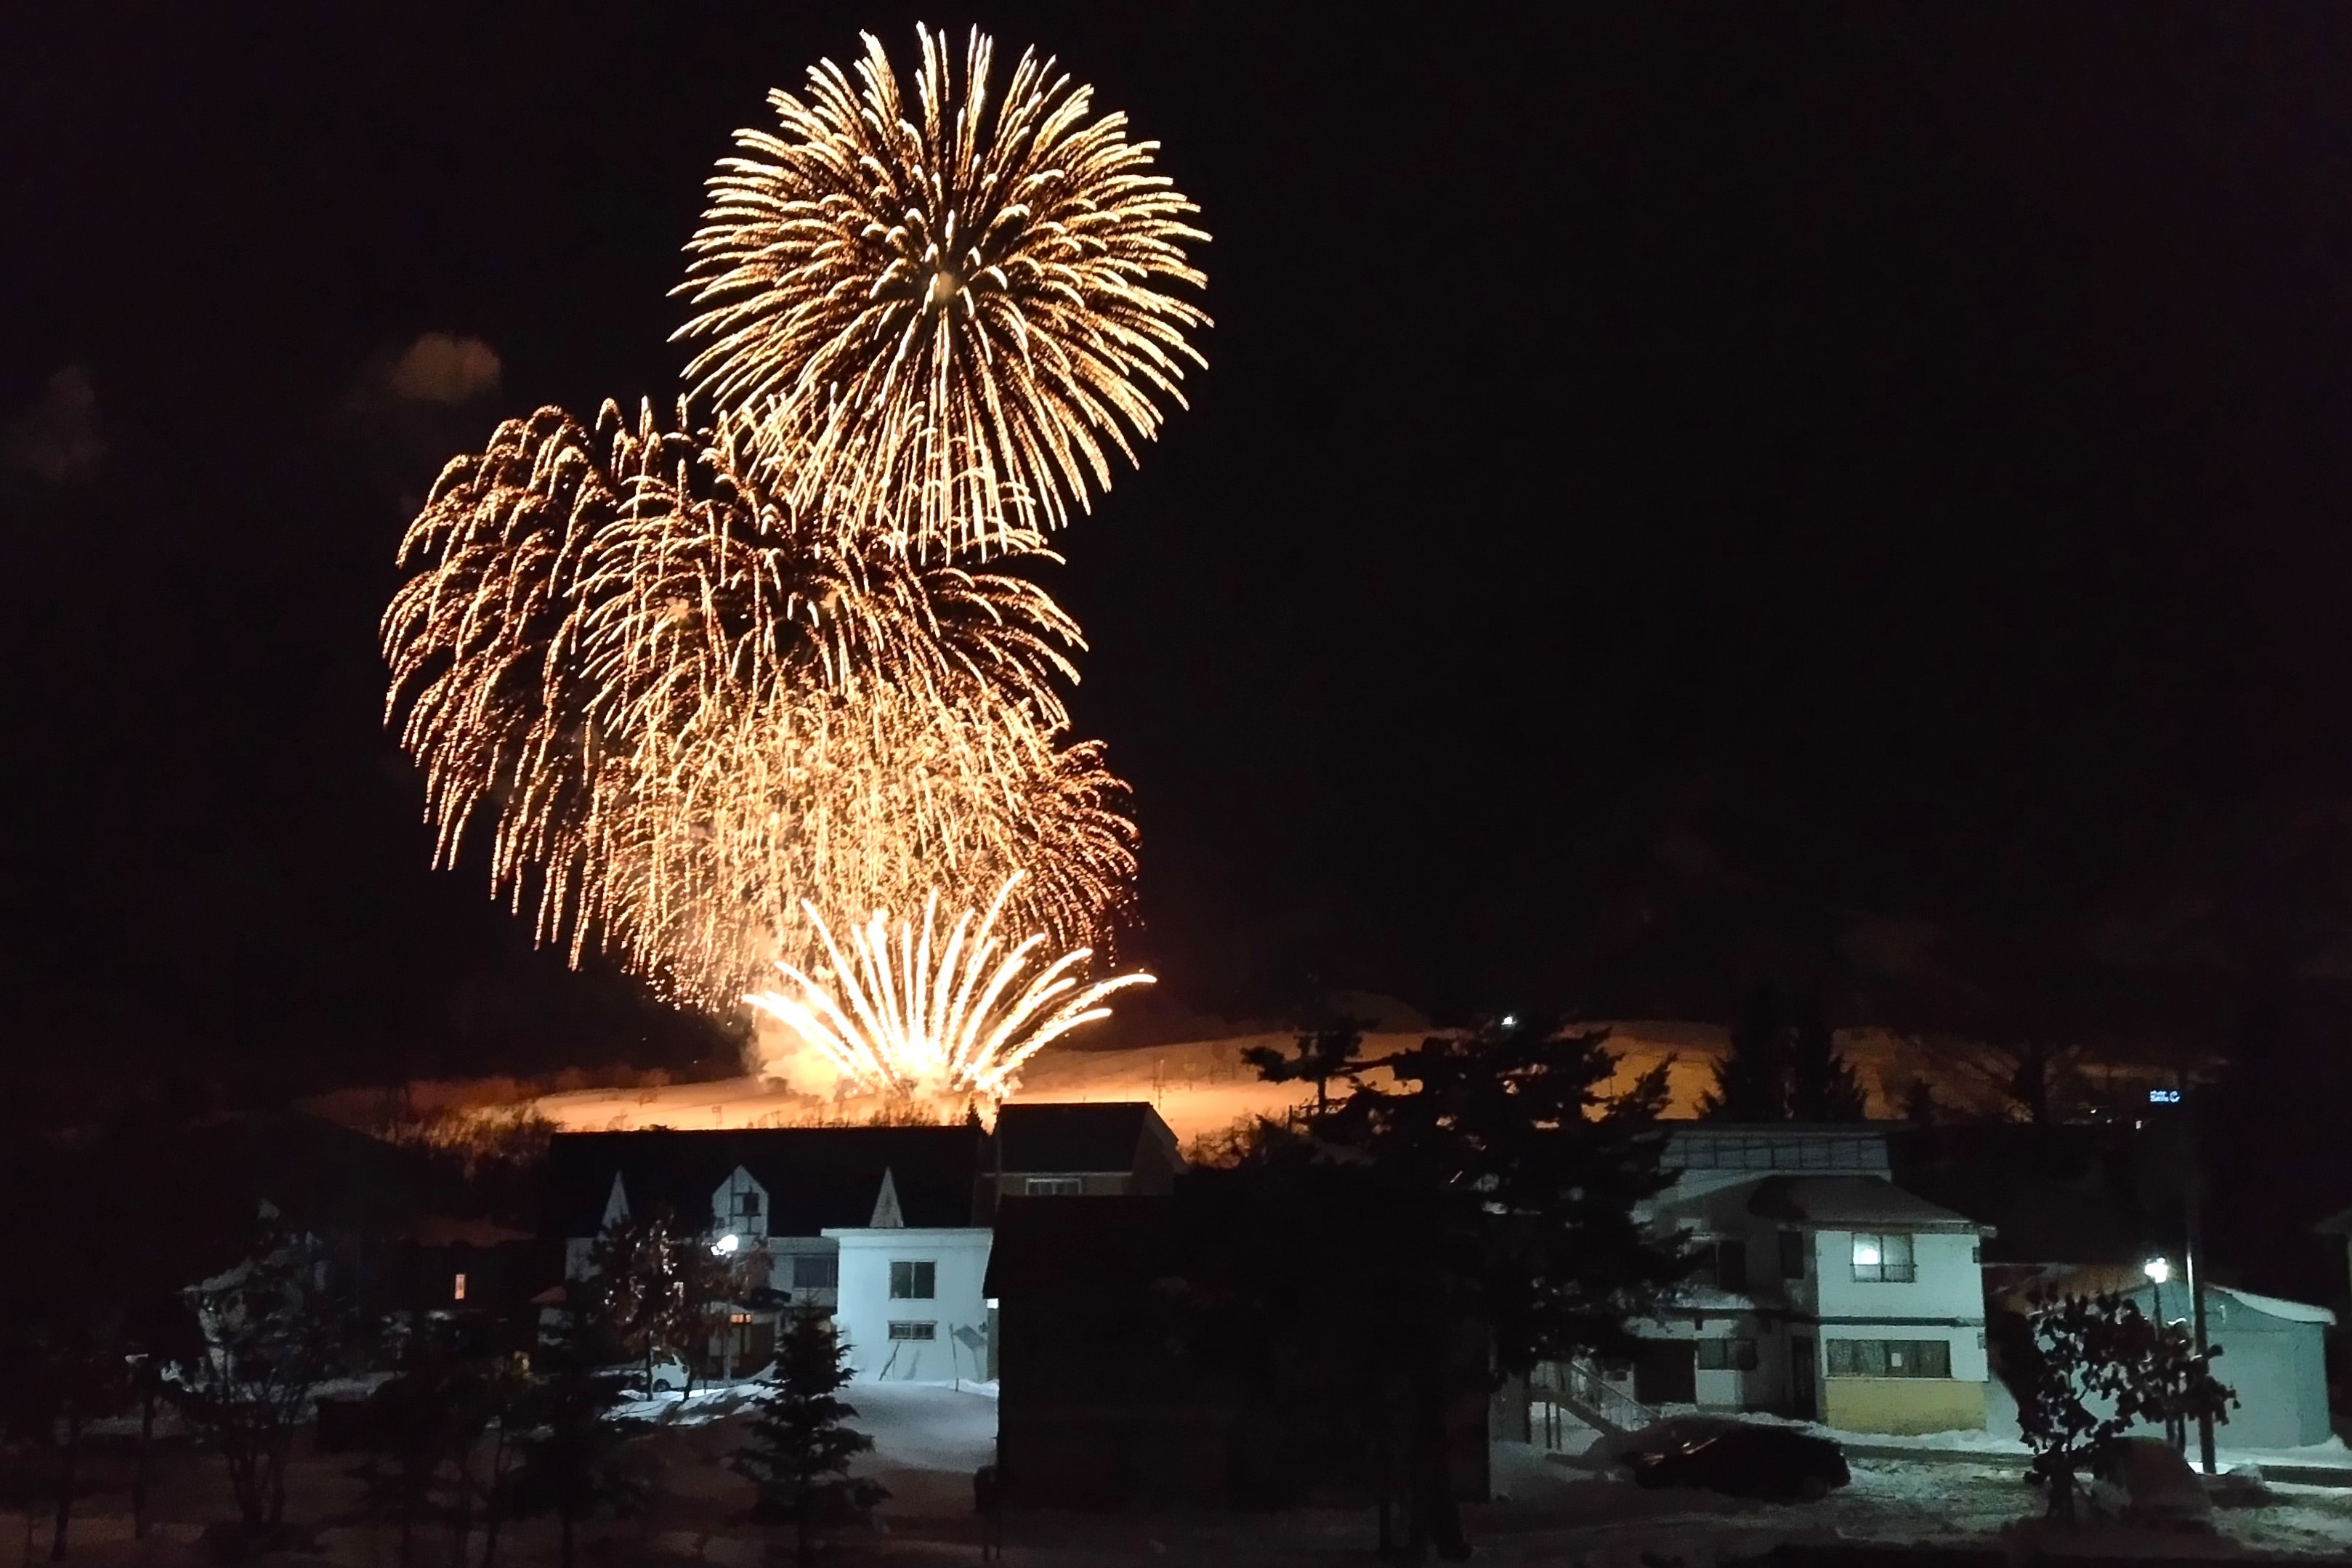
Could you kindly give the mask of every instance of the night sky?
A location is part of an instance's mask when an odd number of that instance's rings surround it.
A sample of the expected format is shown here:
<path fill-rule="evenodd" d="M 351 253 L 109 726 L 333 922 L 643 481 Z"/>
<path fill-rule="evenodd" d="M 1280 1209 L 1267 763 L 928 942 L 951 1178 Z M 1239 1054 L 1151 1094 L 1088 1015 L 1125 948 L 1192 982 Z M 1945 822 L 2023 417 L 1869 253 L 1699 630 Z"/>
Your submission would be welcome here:
<path fill-rule="evenodd" d="M 481 863 L 431 873 L 419 783 L 382 731 L 374 631 L 404 521 L 440 461 L 532 405 L 675 395 L 674 285 L 709 166 L 776 86 L 873 28 L 904 59 L 918 16 L 1050 48 L 1133 122 L 1205 213 L 1209 365 L 1162 438 L 1059 543 L 1070 565 L 1051 581 L 1091 637 L 1076 713 L 1138 790 L 1143 926 L 1127 942 L 1183 1008 L 1271 1016 L 1331 987 L 1387 992 L 1443 1017 L 1507 1006 L 1720 1018 L 1759 977 L 1821 985 L 1844 1021 L 1939 1026 L 2029 992 L 2130 995 L 2215 1029 L 2257 993 L 2331 991 L 2352 969 L 2352 626 L 2340 608 L 2352 572 L 2352 14 L 2335 6 L 1356 9 L 1255 4 L 1001 5 L 985 14 L 773 3 L 136 5 L 89 2 L 14 16 L 0 60 L 0 514 L 7 528 L 5 1040 L 27 1064 L 135 1077 L 179 1063 L 285 1086 L 695 1053 L 708 1037 L 603 972 L 573 977 L 487 897 Z M 497 389 L 456 406 L 396 396 L 387 367 L 425 332 L 479 338 L 499 361 Z"/>

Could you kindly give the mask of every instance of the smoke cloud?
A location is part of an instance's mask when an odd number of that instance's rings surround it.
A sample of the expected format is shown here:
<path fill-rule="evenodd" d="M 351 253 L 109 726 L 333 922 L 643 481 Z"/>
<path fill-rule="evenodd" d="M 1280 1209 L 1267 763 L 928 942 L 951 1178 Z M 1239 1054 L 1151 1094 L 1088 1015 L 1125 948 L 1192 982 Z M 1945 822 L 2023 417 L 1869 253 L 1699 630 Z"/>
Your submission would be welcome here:
<path fill-rule="evenodd" d="M 496 352 L 479 338 L 433 331 L 418 337 L 389 367 L 384 387 L 396 401 L 457 406 L 497 392 L 502 366 Z"/>
<path fill-rule="evenodd" d="M 68 364 L 54 374 L 43 396 L 0 430 L 0 461 L 9 468 L 30 472 L 53 484 L 63 484 L 94 470 L 106 449 L 97 431 L 95 387 L 87 370 L 79 364 Z"/>

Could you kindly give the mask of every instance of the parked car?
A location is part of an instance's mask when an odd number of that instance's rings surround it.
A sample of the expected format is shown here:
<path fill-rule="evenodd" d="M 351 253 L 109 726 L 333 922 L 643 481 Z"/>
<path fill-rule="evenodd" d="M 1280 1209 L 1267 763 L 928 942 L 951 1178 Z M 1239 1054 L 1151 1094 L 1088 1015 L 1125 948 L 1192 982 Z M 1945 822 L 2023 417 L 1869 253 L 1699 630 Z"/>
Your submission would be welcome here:
<path fill-rule="evenodd" d="M 652 1394 L 683 1392 L 688 1382 L 688 1369 L 676 1352 L 656 1352 L 651 1363 Z M 646 1396 L 647 1364 L 643 1359 L 604 1368 L 602 1374 L 616 1379 L 625 1390 L 637 1396 Z"/>
<path fill-rule="evenodd" d="M 2092 1503 L 2100 1512 L 2133 1523 L 2175 1531 L 2212 1531 L 2214 1505 L 2205 1484 L 2185 1458 L 2163 1437 L 2135 1436 L 2119 1438 L 2105 1453 L 2087 1490 Z"/>
<path fill-rule="evenodd" d="M 1646 1488 L 1687 1487 L 1758 1499 L 1816 1500 L 1852 1479 L 1842 1447 L 1835 1441 L 1791 1427 L 1706 1416 L 1687 1416 L 1664 1419 L 1615 1444 L 1616 1460 L 1629 1468 L 1635 1482 Z"/>

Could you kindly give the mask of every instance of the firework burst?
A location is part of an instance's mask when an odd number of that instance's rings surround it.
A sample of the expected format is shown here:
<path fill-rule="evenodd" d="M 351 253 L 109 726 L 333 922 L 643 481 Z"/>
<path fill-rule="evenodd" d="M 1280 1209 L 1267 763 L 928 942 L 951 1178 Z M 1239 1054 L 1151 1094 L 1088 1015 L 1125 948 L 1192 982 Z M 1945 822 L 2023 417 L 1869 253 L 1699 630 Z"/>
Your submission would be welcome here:
<path fill-rule="evenodd" d="M 793 989 L 750 995 L 864 1087 L 1001 1098 L 1024 1060 L 1146 976 L 1083 977 L 1125 911 L 1136 864 L 1125 795 L 1096 743 L 1074 739 L 1062 693 L 1083 644 L 1076 623 L 1020 570 L 1056 563 L 1045 539 L 1151 435 L 1198 355 L 1184 336 L 1208 318 L 1170 288 L 1195 289 L 1193 206 L 1151 169 L 1151 152 L 1048 60 L 1024 54 L 991 108 L 992 43 L 975 31 L 958 78 L 943 37 L 923 30 L 911 103 L 871 37 L 856 86 L 830 61 L 812 69 L 808 99 L 772 94 L 779 131 L 741 132 L 690 247 L 690 394 L 709 415 L 698 426 L 682 403 L 676 429 L 606 404 L 591 429 L 555 408 L 500 426 L 485 450 L 450 462 L 401 547 L 407 580 L 383 616 L 388 719 L 425 773 L 439 863 L 486 837 L 491 888 L 573 957 L 601 946 L 687 1001 L 730 1009 L 781 971 Z"/>
<path fill-rule="evenodd" d="M 830 531 L 807 529 L 759 494 L 729 442 L 660 430 L 647 412 L 633 426 L 608 404 L 593 434 L 555 409 L 502 426 L 485 452 L 449 464 L 404 544 L 403 561 L 417 570 L 386 611 L 383 638 L 394 676 L 387 708 L 425 773 L 441 860 L 452 860 L 471 821 L 489 814 L 492 888 L 520 906 L 535 886 L 539 935 L 581 951 L 601 943 L 694 999 L 728 1004 L 779 957 L 814 963 L 816 936 L 798 913 L 804 900 L 838 910 L 899 906 L 936 885 L 973 902 L 1014 869 L 1031 870 L 1015 914 L 1061 942 L 1093 942 L 1122 903 L 1134 862 L 1121 786 L 1093 743 L 1072 743 L 1054 678 L 1070 675 L 1077 628 L 1043 590 L 1023 578 L 840 552 Z"/>
<path fill-rule="evenodd" d="M 1079 978 L 1092 952 L 1082 948 L 1041 963 L 1042 933 L 1008 944 L 996 927 L 1019 879 L 1016 872 L 978 918 L 966 909 L 945 931 L 939 927 L 939 895 L 927 896 L 919 925 L 904 916 L 894 926 L 883 910 L 852 931 L 845 954 L 813 906 L 804 912 L 822 938 L 831 985 L 788 963 L 777 964 L 793 990 L 751 993 L 745 1000 L 782 1022 L 853 1080 L 881 1085 L 900 1095 L 1001 1100 L 1023 1064 L 1060 1035 L 1109 1015 L 1104 1001 L 1122 988 L 1151 983 L 1149 974 L 1131 973 L 1087 984 Z"/>
<path fill-rule="evenodd" d="M 1202 285 L 1183 247 L 1209 237 L 1188 221 L 1198 209 L 1151 167 L 1156 142 L 1129 141 L 1123 114 L 1092 115 L 1091 89 L 1024 52 L 992 112 L 988 101 L 993 43 L 975 29 L 958 80 L 945 37 L 920 27 L 911 105 L 881 45 L 868 34 L 856 84 L 831 60 L 810 68 L 806 98 L 772 92 L 778 130 L 739 132 L 740 155 L 720 163 L 683 289 L 699 310 L 679 334 L 707 341 L 687 371 L 697 393 L 751 426 L 785 500 L 917 554 L 1013 549 L 1021 535 L 1050 530 L 1111 480 L 1110 450 L 1135 460 L 1130 438 L 1157 433 L 1161 398 L 1181 405 L 1184 367 L 1205 363 L 1184 336 L 1209 318 L 1168 287 Z"/>

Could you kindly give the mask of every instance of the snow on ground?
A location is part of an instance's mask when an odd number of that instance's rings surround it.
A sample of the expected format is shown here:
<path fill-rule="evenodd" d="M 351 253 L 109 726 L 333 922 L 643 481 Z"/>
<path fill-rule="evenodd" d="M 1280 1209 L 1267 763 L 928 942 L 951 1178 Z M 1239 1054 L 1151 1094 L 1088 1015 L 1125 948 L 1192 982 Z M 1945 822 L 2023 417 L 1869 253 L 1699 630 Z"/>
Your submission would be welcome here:
<path fill-rule="evenodd" d="M 1675 1559 L 1694 1568 L 1759 1554 L 1780 1542 L 2000 1546 L 2042 1508 L 2016 1456 L 1929 1450 L 1915 1459 L 1853 1456 L 1853 1483 L 1815 1504 L 1761 1504 L 1696 1491 L 1641 1489 L 1594 1454 L 1587 1466 L 1565 1464 L 1528 1445 L 1499 1445 L 1496 1458 L 1496 1500 L 1469 1510 L 1469 1527 L 1482 1563 L 1582 1563 L 1589 1568 L 1633 1568 Z M 866 1550 L 890 1561 L 972 1561 L 979 1539 L 971 1508 L 971 1474 L 993 1456 L 997 1403 L 989 1386 L 858 1383 L 843 1391 L 876 1447 L 857 1466 L 893 1490 Z M 770 1537 L 747 1519 L 751 1488 L 726 1463 L 746 1432 L 743 1386 L 645 1402 L 656 1426 L 641 1451 L 658 1489 L 653 1511 L 640 1519 L 593 1526 L 593 1561 L 757 1568 Z M 1134 1557 L 1178 1565 L 1322 1563 L 1368 1557 L 1376 1531 L 1370 1510 L 1297 1510 L 1282 1513 L 1097 1514 L 1013 1512 L 1006 1524 L 1010 1563 L 1047 1568 Z M 158 1490 L 159 1538 L 140 1549 L 128 1541 L 128 1496 L 110 1479 L 80 1510 L 71 1560 L 99 1568 L 194 1568 L 197 1528 L 229 1512 L 216 1458 L 177 1450 L 167 1458 Z M 2352 1554 L 2352 1490 L 2276 1485 L 2271 1504 L 2219 1514 L 2220 1540 L 2098 1531 L 2067 1544 L 2125 1555 L 2227 1554 L 2243 1551 L 2343 1558 Z M 351 1456 L 316 1456 L 303 1440 L 293 1477 L 293 1518 L 327 1526 L 319 1568 L 389 1568 L 396 1560 L 386 1527 L 352 1522 L 359 1500 Z M 553 1560 L 552 1531 L 539 1522 L 515 1528 L 500 1555 L 513 1568 L 539 1568 Z M 0 1542 L 26 1539 L 22 1516 L 0 1516 Z M 32 1555 L 46 1552 L 47 1520 L 35 1520 Z M 417 1568 L 442 1568 L 438 1553 L 420 1556 Z"/>
<path fill-rule="evenodd" d="M 1265 1084 L 1241 1059 L 1241 1050 L 1252 1045 L 1288 1046 L 1288 1032 L 1262 1032 L 1150 1046 L 1090 1048 L 1082 1042 L 1058 1044 L 1029 1063 L 1016 1101 L 1150 1100 L 1183 1142 L 1223 1131 L 1244 1117 L 1276 1115 L 1302 1101 L 1299 1087 Z M 534 1101 L 540 1112 L 565 1131 L 619 1131 L 656 1126 L 687 1129 L 794 1124 L 821 1113 L 856 1117 L 863 1112 L 856 1102 L 838 1107 L 783 1089 L 774 1079 L 746 1078 L 640 1088 L 584 1089 L 544 1095 Z M 1670 1116 L 1694 1116 L 1727 1039 L 1721 1027 L 1671 1021 L 1627 1021 L 1606 1025 L 1621 1067 L 1613 1087 L 1623 1088 L 1661 1062 L 1668 1065 Z M 1919 1070 L 1916 1044 L 1879 1031 L 1849 1029 L 1839 1033 L 1838 1046 L 1861 1074 L 1875 1115 L 1898 1116 L 1900 1094 Z M 1373 1059 L 1421 1041 L 1420 1032 L 1368 1034 L 1365 1054 Z"/>
<path fill-rule="evenodd" d="M 969 1515 L 973 1504 L 972 1476 L 979 1468 L 994 1460 L 997 1431 L 997 1402 L 992 1393 L 972 1391 L 990 1386 L 967 1384 L 962 1390 L 940 1384 L 862 1383 L 850 1385 L 842 1394 L 858 1412 L 851 1425 L 875 1439 L 875 1448 L 856 1464 L 855 1473 L 872 1476 L 892 1490 L 887 1512 L 938 1517 Z"/>

